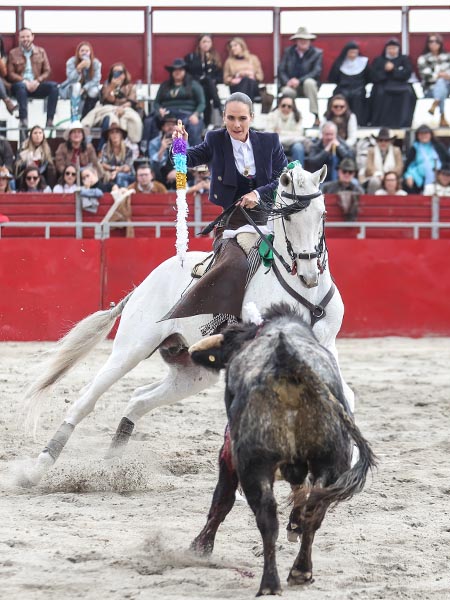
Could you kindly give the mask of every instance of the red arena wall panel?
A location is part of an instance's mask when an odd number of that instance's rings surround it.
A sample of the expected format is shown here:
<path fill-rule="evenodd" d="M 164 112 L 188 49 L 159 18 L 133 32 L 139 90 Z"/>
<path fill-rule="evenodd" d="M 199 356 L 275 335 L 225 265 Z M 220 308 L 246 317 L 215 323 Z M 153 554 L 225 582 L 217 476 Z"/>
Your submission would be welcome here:
<path fill-rule="evenodd" d="M 0 241 L 0 340 L 30 341 L 35 340 L 56 340 L 69 330 L 73 325 L 88 314 L 100 309 L 100 269 L 101 247 L 99 243 L 93 240 L 76 241 L 72 239 L 13 239 Z"/>
<path fill-rule="evenodd" d="M 164 260 L 174 255 L 174 238 L 141 239 L 111 239 L 106 241 L 62 239 L 9 239 L 0 241 L 0 341 L 56 340 L 80 319 L 102 307 L 107 308 L 111 302 L 117 302 L 143 280 L 149 272 Z M 450 240 L 357 240 L 333 239 L 329 241 L 331 270 L 342 295 L 345 305 L 345 315 L 341 335 L 359 337 L 395 335 L 404 336 L 450 335 L 450 277 L 447 264 L 450 251 Z M 211 239 L 191 238 L 190 250 L 211 250 Z"/>

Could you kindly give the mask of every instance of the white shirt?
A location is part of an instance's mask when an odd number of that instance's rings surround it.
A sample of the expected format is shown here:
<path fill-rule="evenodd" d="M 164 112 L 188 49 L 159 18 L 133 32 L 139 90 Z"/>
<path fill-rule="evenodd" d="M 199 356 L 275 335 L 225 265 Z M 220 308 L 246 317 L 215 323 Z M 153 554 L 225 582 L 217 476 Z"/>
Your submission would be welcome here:
<path fill-rule="evenodd" d="M 253 150 L 250 140 L 250 136 L 248 134 L 247 140 L 244 142 L 234 139 L 230 135 L 236 167 L 239 172 L 246 177 L 256 175 L 256 168 Z"/>
<path fill-rule="evenodd" d="M 250 140 L 249 134 L 245 143 L 235 139 L 230 136 L 236 167 L 239 172 L 246 177 L 251 176 L 255 176 L 256 172 L 256 168 L 253 150 Z M 247 224 L 242 226 L 235 230 L 224 230 L 223 235 L 223 239 L 232 238 L 241 233 L 256 233 L 255 229 L 251 225 Z M 267 225 L 260 225 L 259 228 L 265 235 L 269 234 L 271 231 Z M 253 190 L 256 195 L 259 203 L 260 197 L 258 190 Z"/>

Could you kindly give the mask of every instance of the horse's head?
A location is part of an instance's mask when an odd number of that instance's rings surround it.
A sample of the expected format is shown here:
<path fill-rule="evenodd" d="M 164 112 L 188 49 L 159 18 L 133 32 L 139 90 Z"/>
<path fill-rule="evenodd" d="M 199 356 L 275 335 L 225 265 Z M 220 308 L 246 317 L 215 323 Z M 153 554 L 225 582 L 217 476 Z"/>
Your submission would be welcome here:
<path fill-rule="evenodd" d="M 306 287 L 311 288 L 317 286 L 325 257 L 324 228 L 325 207 L 324 198 L 319 188 L 321 182 L 325 179 L 327 171 L 326 165 L 314 173 L 307 172 L 299 164 L 285 170 L 280 177 L 278 190 L 277 207 L 274 212 L 280 219 L 284 230 L 288 252 L 292 261 L 292 273 L 297 274 Z M 281 232 L 277 231 L 277 236 Z"/>

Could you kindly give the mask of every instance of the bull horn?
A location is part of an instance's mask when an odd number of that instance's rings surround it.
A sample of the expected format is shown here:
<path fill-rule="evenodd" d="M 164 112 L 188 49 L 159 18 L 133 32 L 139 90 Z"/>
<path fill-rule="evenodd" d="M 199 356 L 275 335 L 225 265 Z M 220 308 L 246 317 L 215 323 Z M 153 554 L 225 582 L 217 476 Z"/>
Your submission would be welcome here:
<path fill-rule="evenodd" d="M 204 339 L 190 346 L 188 350 L 189 354 L 191 354 L 195 351 L 202 351 L 207 350 L 212 348 L 216 348 L 220 347 L 223 342 L 224 338 L 223 334 L 215 334 Z"/>

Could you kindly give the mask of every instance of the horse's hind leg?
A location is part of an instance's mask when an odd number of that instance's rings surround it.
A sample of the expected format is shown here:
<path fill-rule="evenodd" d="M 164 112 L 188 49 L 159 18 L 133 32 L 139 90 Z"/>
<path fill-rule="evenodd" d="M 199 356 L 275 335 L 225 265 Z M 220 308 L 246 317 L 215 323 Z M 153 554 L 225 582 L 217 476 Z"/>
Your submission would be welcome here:
<path fill-rule="evenodd" d="M 213 372 L 194 365 L 189 356 L 185 347 L 180 352 L 169 357 L 162 351 L 162 355 L 169 367 L 169 372 L 162 382 L 141 388 L 132 397 L 126 409 L 125 416 L 121 419 L 106 456 L 106 458 L 121 456 L 130 438 L 135 425 L 138 420 L 156 407 L 173 404 L 210 386 L 218 379 L 219 375 Z"/>
<path fill-rule="evenodd" d="M 134 351 L 122 352 L 113 351 L 107 361 L 97 374 L 92 382 L 83 388 L 83 392 L 69 409 L 63 423 L 40 454 L 32 467 L 26 470 L 19 478 L 19 483 L 23 486 L 28 487 L 37 484 L 49 468 L 55 463 L 69 439 L 74 429 L 94 408 L 97 401 L 104 392 L 133 368 L 148 355 L 148 351 L 140 350 L 135 348 Z"/>

